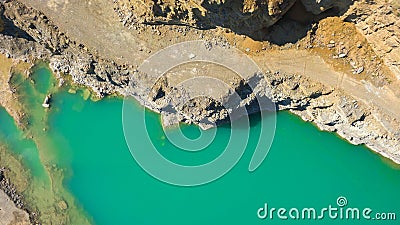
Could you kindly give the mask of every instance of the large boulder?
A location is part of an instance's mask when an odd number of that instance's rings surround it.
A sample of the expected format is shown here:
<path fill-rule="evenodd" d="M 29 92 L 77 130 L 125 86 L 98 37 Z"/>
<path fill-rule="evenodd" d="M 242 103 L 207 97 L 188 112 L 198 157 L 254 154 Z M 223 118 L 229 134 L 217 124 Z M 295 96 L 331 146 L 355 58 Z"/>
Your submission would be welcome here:
<path fill-rule="evenodd" d="M 3 19 L 2 18 L 4 10 L 3 6 L 1 5 L 1 1 L 0 3 L 0 32 L 1 32 L 3 31 L 5 26 L 4 23 Z"/>

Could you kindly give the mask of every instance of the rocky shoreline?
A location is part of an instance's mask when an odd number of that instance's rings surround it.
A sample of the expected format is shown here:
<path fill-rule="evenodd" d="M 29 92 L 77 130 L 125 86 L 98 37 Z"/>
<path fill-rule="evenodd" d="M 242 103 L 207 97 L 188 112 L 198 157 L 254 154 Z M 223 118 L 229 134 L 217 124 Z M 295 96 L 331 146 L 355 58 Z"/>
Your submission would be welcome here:
<path fill-rule="evenodd" d="M 38 216 L 35 212 L 31 212 L 26 206 L 24 202 L 24 197 L 20 194 L 18 192 L 15 187 L 11 182 L 9 178 L 6 177 L 5 172 L 7 168 L 2 167 L 0 170 L 0 196 L 3 191 L 14 204 L 17 209 L 12 209 L 12 207 L 5 207 L 7 208 L 5 212 L 13 216 L 12 220 L 10 224 L 16 224 L 20 225 L 31 224 L 37 225 L 41 223 L 38 222 Z M 8 217 L 4 216 L 3 219 L 5 219 Z M 0 207 L 4 207 L 2 204 Z M 1 222 L 6 222 L 5 220 Z"/>
<path fill-rule="evenodd" d="M 264 8 L 255 8 L 251 3 L 242 13 L 258 10 L 255 15 L 268 10 L 269 16 L 253 21 L 251 17 L 239 17 L 248 24 L 240 31 L 235 21 L 235 14 L 229 14 L 225 22 L 217 20 L 217 14 L 212 11 L 209 17 L 201 17 L 203 23 L 197 24 L 200 14 L 191 14 L 198 1 L 178 7 L 175 14 L 167 13 L 165 6 L 172 3 L 168 1 L 157 15 L 147 8 L 142 14 L 130 7 L 126 1 L 114 0 L 112 4 L 101 0 L 94 1 L 100 8 L 73 0 L 69 3 L 60 3 L 56 1 L 53 5 L 27 0 L 4 1 L 0 2 L 0 16 L 5 28 L 0 30 L 0 53 L 14 60 L 34 64 L 38 59 L 47 61 L 62 85 L 66 81 L 89 88 L 99 98 L 115 94 L 125 96 L 130 83 L 136 83 L 138 95 L 145 93 L 147 75 L 138 70 L 141 63 L 152 54 L 170 45 L 185 41 L 201 39 L 212 46 L 234 47 L 243 51 L 259 65 L 263 73 L 252 91 L 247 88 L 249 80 L 233 79 L 234 75 L 220 78 L 229 83 L 236 92 L 245 96 L 240 104 L 253 105 L 254 96 L 271 98 L 279 110 L 289 110 L 303 119 L 314 123 L 322 130 L 335 132 L 354 145 L 364 144 L 374 151 L 400 165 L 400 112 L 397 104 L 400 100 L 399 83 L 399 66 L 400 26 L 396 14 L 400 10 L 379 0 L 374 2 L 360 1 L 321 1 L 321 5 L 308 1 L 280 1 L 288 4 L 271 4 Z M 211 124 L 226 122 L 228 114 L 218 101 L 210 99 L 183 98 L 171 78 L 164 78 L 151 85 L 153 98 L 143 98 L 141 103 L 164 115 L 164 124 L 169 125 L 180 121 L 198 124 L 206 128 Z M 82 15 L 105 23 L 83 24 L 81 31 L 72 20 L 65 24 L 57 20 Z M 288 42 L 282 45 L 274 43 L 277 37 L 285 38 L 288 29 L 294 31 L 297 42 Z M 186 101 L 171 113 L 165 110 L 165 101 Z M 365 15 L 366 11 L 378 18 L 383 14 L 386 21 L 372 24 Z M 251 33 L 260 26 L 265 28 L 272 26 L 265 36 L 265 40 L 258 40 L 260 33 Z M 97 37 L 86 36 L 84 24 L 99 32 Z M 346 43 L 346 34 L 358 38 L 356 43 Z M 354 33 L 345 34 L 339 39 L 341 31 L 346 29 Z M 384 42 L 377 40 L 382 34 L 387 35 Z M 70 9 L 76 9 L 79 14 L 69 14 Z M 114 30 L 120 30 L 120 34 L 113 34 Z M 226 97 L 223 93 L 215 99 Z M 334 13 L 332 18 L 322 19 Z M 307 17 L 311 21 L 304 26 Z M 336 28 L 329 28 L 330 24 L 335 24 Z M 174 72 L 183 75 L 184 70 Z M 187 12 L 192 16 L 183 17 Z M 301 10 L 308 10 L 303 15 Z M 79 24 L 79 18 L 74 22 Z M 207 11 L 207 7 L 200 9 Z"/>

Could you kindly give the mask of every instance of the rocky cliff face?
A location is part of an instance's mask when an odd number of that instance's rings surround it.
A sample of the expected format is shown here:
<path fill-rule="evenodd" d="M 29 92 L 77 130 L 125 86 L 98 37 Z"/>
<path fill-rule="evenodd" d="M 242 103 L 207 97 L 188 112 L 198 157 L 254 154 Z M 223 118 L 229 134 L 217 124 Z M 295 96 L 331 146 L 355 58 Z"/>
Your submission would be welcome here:
<path fill-rule="evenodd" d="M 26 211 L 24 204 L 22 200 L 22 196 L 18 194 L 15 188 L 10 183 L 9 179 L 5 177 L 4 172 L 5 168 L 0 168 L 0 208 L 1 210 L 0 214 L 0 218 L 1 224 L 8 225 L 26 225 L 33 224 L 34 220 L 30 221 L 30 215 Z"/>
<path fill-rule="evenodd" d="M 221 31 L 225 32 L 226 27 L 250 33 L 273 25 L 291 8 L 295 1 L 166 1 L 150 1 L 146 4 L 142 4 L 138 1 L 130 1 L 114 0 L 114 8 L 122 24 L 128 29 L 135 30 L 139 42 L 141 37 L 148 41 L 153 41 L 148 35 L 166 37 L 180 42 L 195 37 L 183 38 L 190 33 L 202 38 L 206 31 L 193 29 L 190 25 L 197 28 L 222 27 L 203 39 L 213 44 L 238 47 L 239 43 L 245 43 L 243 50 L 250 54 L 264 54 L 268 62 L 268 51 L 277 49 L 266 43 L 256 43 L 249 41 L 244 36 L 230 33 L 232 41 L 228 43 Z M 331 85 L 326 85 L 296 73 L 268 71 L 265 67 L 265 77 L 259 81 L 256 92 L 250 92 L 248 96 L 263 95 L 274 100 L 281 110 L 287 109 L 300 116 L 305 120 L 315 122 L 322 130 L 335 131 L 354 144 L 364 144 L 395 161 L 400 163 L 400 138 L 398 121 L 377 107 L 353 97 L 352 94 Z M 15 1 L 4 3 L 6 17 L 13 21 L 15 25 L 28 33 L 35 41 L 24 39 L 17 39 L 4 35 L 0 35 L 2 52 L 16 59 L 33 60 L 26 56 L 48 59 L 52 70 L 58 74 L 69 74 L 73 82 L 89 87 L 100 97 L 113 93 L 126 94 L 126 89 L 131 77 L 135 78 L 139 88 L 147 79 L 133 64 L 119 64 L 106 55 L 100 55 L 77 40 L 72 39 L 42 12 Z M 342 29 L 349 30 L 339 17 L 335 19 L 328 19 L 318 25 L 312 27 L 302 44 L 289 44 L 282 48 L 301 48 L 305 44 L 305 49 L 326 48 L 337 51 L 333 56 L 341 60 L 332 62 L 333 69 L 342 62 L 354 63 L 353 68 L 349 67 L 350 74 L 354 73 L 356 79 L 367 79 L 367 75 L 380 68 L 379 60 L 366 64 L 369 58 L 359 58 L 357 51 L 372 51 L 364 40 L 359 47 L 348 43 L 343 39 L 337 43 L 330 40 L 336 38 Z M 188 99 L 186 104 L 177 109 L 174 119 L 166 122 L 184 121 L 200 124 L 206 119 L 215 122 L 223 122 L 227 119 L 226 109 L 217 102 L 209 99 Z M 161 79 L 154 87 L 154 96 L 145 102 L 153 105 L 154 110 L 162 112 L 166 96 L 176 88 L 170 79 Z M 339 11 L 346 8 L 352 1 L 304 1 L 302 3 L 305 9 L 316 14 L 335 8 Z M 245 91 L 242 87 L 246 86 L 246 80 L 232 80 L 232 88 L 238 91 Z M 137 51 L 148 56 L 151 51 L 145 51 L 139 46 Z M 329 29 L 329 24 L 335 22 L 335 30 Z M 187 25 L 185 29 L 170 24 Z M 181 94 L 169 102 L 182 98 Z M 244 98 L 242 104 L 252 100 Z M 379 82 L 382 87 L 389 82 Z M 170 35 L 162 34 L 162 28 Z M 216 40 L 217 32 L 221 38 Z M 395 22 L 389 26 L 397 26 Z M 331 79 L 344 79 L 339 77 Z M 347 73 L 345 68 L 342 73 Z"/>
<path fill-rule="evenodd" d="M 352 4 L 353 4 L 354 0 L 301 0 L 302 3 L 305 7 L 307 11 L 311 12 L 316 15 L 330 9 L 335 8 L 340 11 L 346 9 Z"/>
<path fill-rule="evenodd" d="M 266 85 L 271 87 L 273 91 L 270 97 L 277 103 L 280 110 L 286 109 L 300 116 L 303 120 L 313 122 L 322 130 L 336 132 L 351 143 L 357 145 L 364 144 L 380 154 L 393 160 L 397 163 L 400 163 L 400 133 L 398 129 L 400 122 L 384 112 L 379 108 L 373 107 L 354 97 L 346 94 L 339 89 L 316 82 L 311 80 L 306 77 L 299 75 L 275 73 Z"/>
<path fill-rule="evenodd" d="M 279 20 L 290 8 L 294 4 L 296 0 L 204 0 L 182 1 L 161 0 L 157 1 L 147 0 L 143 3 L 140 1 L 134 1 L 119 0 L 114 1 L 116 10 L 117 10 L 124 24 L 141 23 L 155 24 L 159 23 L 172 24 L 179 24 L 196 27 L 201 29 L 212 28 L 217 26 L 229 28 L 237 33 L 250 34 L 260 29 L 269 27 Z"/>
<path fill-rule="evenodd" d="M 123 93 L 124 87 L 128 84 L 127 77 L 132 71 L 132 67 L 124 65 L 118 65 L 114 62 L 93 54 L 83 45 L 72 40 L 57 28 L 58 27 L 43 14 L 39 11 L 28 7 L 16 1 L 12 1 L 4 4 L 5 10 L 5 16 L 11 20 L 19 27 L 31 35 L 36 41 L 20 38 L 14 39 L 9 36 L 0 34 L 0 52 L 6 54 L 15 59 L 21 60 L 33 63 L 36 59 L 42 59 L 49 60 L 51 68 L 60 79 L 62 74 L 69 74 L 75 83 L 90 87 L 100 97 L 118 92 Z"/>
<path fill-rule="evenodd" d="M 0 31 L 1 33 L 4 29 L 4 22 L 0 17 Z"/>

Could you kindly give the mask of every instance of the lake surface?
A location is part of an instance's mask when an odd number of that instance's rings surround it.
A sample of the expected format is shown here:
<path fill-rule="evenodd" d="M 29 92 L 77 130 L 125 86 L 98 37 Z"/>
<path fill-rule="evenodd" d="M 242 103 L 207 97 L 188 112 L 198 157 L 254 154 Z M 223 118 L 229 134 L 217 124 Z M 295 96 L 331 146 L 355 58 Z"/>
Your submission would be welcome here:
<path fill-rule="evenodd" d="M 125 142 L 122 126 L 122 99 L 108 98 L 95 102 L 82 98 L 82 93 L 72 94 L 64 90 L 53 94 L 52 107 L 48 115 L 46 137 L 46 143 L 56 148 L 50 160 L 66 170 L 64 185 L 95 224 L 176 225 L 228 224 L 232 225 L 287 224 L 399 224 L 400 216 L 400 170 L 389 162 L 362 146 L 353 146 L 332 133 L 322 132 L 312 125 L 287 112 L 279 112 L 277 116 L 277 126 L 275 138 L 269 153 L 262 165 L 256 171 L 249 173 L 248 167 L 260 128 L 260 118 L 256 115 L 251 118 L 251 133 L 248 147 L 238 164 L 228 173 L 220 179 L 208 184 L 194 187 L 182 187 L 170 185 L 155 179 L 144 171 L 134 160 Z M 299 208 L 312 207 L 318 210 L 329 205 L 338 207 L 336 200 L 341 196 L 345 197 L 348 202 L 347 207 L 372 208 L 372 216 L 377 212 L 396 212 L 398 217 L 397 221 L 357 220 L 324 219 L 320 220 L 282 220 L 278 218 L 260 220 L 256 211 L 267 203 L 269 207 Z M 227 126 L 219 127 L 215 139 L 210 147 L 200 152 L 185 152 L 175 148 L 165 137 L 160 122 L 159 115 L 149 112 L 146 119 L 150 137 L 160 149 L 160 153 L 172 161 L 190 165 L 200 164 L 213 159 L 221 153 L 229 138 L 231 128 Z M 41 176 L 42 169 L 38 163 L 39 158 L 35 152 L 23 147 L 27 142 L 13 142 L 12 135 L 21 132 L 10 123 L 11 119 L 4 111 L 0 111 L 0 134 L 9 135 L 12 150 L 24 158 L 27 166 L 33 170 L 35 176 Z M 184 125 L 180 127 L 186 136 L 193 139 L 199 136 L 198 127 L 191 125 Z M 141 106 L 136 105 L 132 112 L 141 116 Z M 140 146 L 146 148 L 145 143 L 136 143 Z M 145 132 L 139 128 L 136 132 Z"/>

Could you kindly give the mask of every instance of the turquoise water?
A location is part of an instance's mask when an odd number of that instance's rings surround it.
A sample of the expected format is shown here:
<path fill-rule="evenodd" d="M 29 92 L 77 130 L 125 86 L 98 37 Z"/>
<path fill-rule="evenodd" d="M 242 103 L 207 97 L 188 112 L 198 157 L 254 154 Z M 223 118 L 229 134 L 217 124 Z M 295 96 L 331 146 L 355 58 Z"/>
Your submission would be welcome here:
<path fill-rule="evenodd" d="M 48 121 L 48 134 L 57 150 L 57 161 L 70 171 L 69 176 L 65 181 L 65 185 L 96 224 L 103 225 L 115 224 L 156 225 L 183 225 L 228 224 L 233 225 L 284 224 L 399 224 L 400 217 L 396 221 L 337 220 L 279 220 L 278 218 L 261 220 L 257 217 L 257 210 L 266 203 L 271 207 L 299 208 L 312 207 L 319 209 L 331 205 L 337 208 L 336 199 L 340 196 L 346 196 L 349 207 L 371 208 L 375 212 L 395 212 L 400 216 L 400 170 L 362 146 L 353 146 L 331 133 L 322 132 L 312 125 L 287 112 L 279 112 L 277 118 L 277 128 L 274 142 L 265 162 L 253 173 L 248 172 L 248 167 L 260 126 L 258 116 L 251 117 L 252 124 L 250 144 L 240 162 L 226 175 L 217 181 L 197 187 L 179 187 L 163 183 L 148 175 L 134 160 L 125 142 L 122 127 L 122 99 L 108 98 L 98 102 L 86 101 L 78 94 L 69 94 L 65 90 L 54 95 Z M 229 138 L 230 128 L 225 126 L 218 128 L 217 135 L 212 147 L 197 153 L 184 152 L 174 148 L 165 138 L 161 128 L 159 115 L 150 112 L 146 122 L 151 131 L 151 139 L 161 148 L 160 152 L 170 160 L 191 165 L 202 163 L 218 156 Z M 199 134 L 198 127 L 185 125 L 180 128 L 187 137 L 196 138 Z M 141 114 L 140 106 L 136 106 L 134 113 Z"/>

